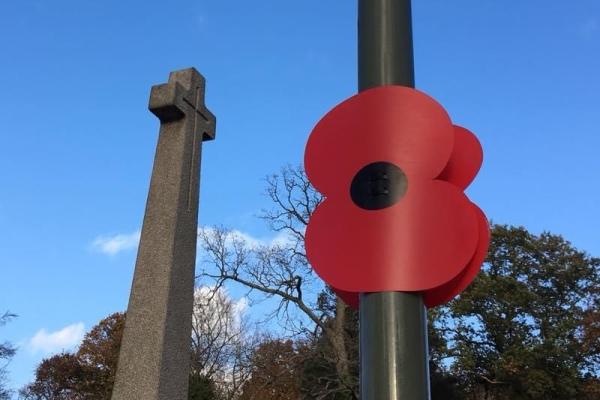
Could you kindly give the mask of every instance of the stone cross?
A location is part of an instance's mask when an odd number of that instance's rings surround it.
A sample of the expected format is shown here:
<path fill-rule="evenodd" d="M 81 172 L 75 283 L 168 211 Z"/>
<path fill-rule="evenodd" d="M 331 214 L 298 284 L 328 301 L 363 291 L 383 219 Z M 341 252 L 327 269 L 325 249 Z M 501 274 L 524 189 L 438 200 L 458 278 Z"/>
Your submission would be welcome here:
<path fill-rule="evenodd" d="M 133 280 L 113 393 L 111 400 L 187 400 L 189 372 L 198 215 L 200 168 L 202 142 L 215 138 L 215 118 L 204 104 L 205 80 L 194 68 L 171 72 L 168 83 L 152 87 L 148 109 L 160 119 L 160 129 Z"/>

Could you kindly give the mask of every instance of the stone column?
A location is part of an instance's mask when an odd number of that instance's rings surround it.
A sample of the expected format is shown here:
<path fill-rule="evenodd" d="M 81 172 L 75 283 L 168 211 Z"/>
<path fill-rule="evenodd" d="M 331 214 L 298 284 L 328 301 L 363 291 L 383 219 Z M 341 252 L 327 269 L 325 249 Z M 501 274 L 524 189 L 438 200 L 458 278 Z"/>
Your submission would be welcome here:
<path fill-rule="evenodd" d="M 215 139 L 215 118 L 204 104 L 205 80 L 194 68 L 171 72 L 168 83 L 152 87 L 148 109 L 160 119 L 160 129 L 147 202 L 124 330 L 112 400 L 187 400 L 189 372 L 197 232 L 201 150 L 203 141 Z"/>

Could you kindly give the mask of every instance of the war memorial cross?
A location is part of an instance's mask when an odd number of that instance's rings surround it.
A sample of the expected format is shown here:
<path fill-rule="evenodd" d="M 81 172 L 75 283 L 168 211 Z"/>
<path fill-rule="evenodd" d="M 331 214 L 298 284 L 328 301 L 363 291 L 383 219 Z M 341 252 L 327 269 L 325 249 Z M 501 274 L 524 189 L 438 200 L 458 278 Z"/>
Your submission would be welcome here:
<path fill-rule="evenodd" d="M 187 400 L 190 358 L 190 348 L 198 218 L 200 167 L 202 142 L 214 139 L 216 119 L 204 104 L 205 80 L 194 68 L 171 72 L 168 83 L 152 87 L 148 109 L 160 119 L 160 129 L 130 296 L 112 400 Z"/>

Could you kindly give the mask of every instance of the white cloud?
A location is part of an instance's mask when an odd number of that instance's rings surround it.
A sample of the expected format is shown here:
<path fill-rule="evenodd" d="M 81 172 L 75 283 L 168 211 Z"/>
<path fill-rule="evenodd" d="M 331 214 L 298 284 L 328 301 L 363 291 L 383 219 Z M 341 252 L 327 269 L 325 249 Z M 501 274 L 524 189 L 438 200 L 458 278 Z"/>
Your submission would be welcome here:
<path fill-rule="evenodd" d="M 118 234 L 110 236 L 98 236 L 92 243 L 92 247 L 95 251 L 112 256 L 124 251 L 137 248 L 140 240 L 140 229 L 134 232 L 127 234 Z M 243 241 L 251 248 L 257 248 L 263 246 L 273 246 L 277 245 L 282 247 L 290 244 L 291 240 L 288 234 L 281 232 L 272 237 L 266 237 L 260 238 L 238 230 L 230 230 L 229 239 L 238 239 Z M 214 229 L 212 227 L 197 228 L 199 234 L 203 231 L 210 235 Z"/>
<path fill-rule="evenodd" d="M 44 329 L 39 330 L 28 342 L 28 347 L 32 353 L 36 353 L 41 352 L 47 354 L 59 352 L 65 350 L 69 350 L 80 344 L 84 336 L 85 330 L 83 322 L 72 324 L 54 332 L 48 332 Z"/>
<path fill-rule="evenodd" d="M 100 252 L 111 256 L 123 251 L 136 248 L 138 245 L 140 238 L 140 232 L 139 230 L 129 234 L 119 234 L 111 236 L 98 236 L 92 243 L 92 248 Z"/>
<path fill-rule="evenodd" d="M 280 232 L 276 235 L 272 237 L 266 237 L 260 238 L 238 230 L 229 231 L 228 239 L 237 239 L 245 242 L 248 247 L 255 249 L 262 246 L 279 246 L 284 247 L 291 244 L 292 240 L 288 234 L 284 232 Z M 213 234 L 215 228 L 209 227 L 198 228 L 199 235 L 202 232 L 209 236 Z"/>
<path fill-rule="evenodd" d="M 249 304 L 248 298 L 244 296 L 236 300 L 231 297 L 227 288 L 223 287 L 216 288 L 215 286 L 203 286 L 195 288 L 194 297 L 194 314 L 193 318 L 196 324 L 202 321 L 213 326 L 221 324 L 230 324 L 231 328 L 240 329 L 245 315 L 248 310 Z"/>
<path fill-rule="evenodd" d="M 248 309 L 249 305 L 249 303 L 248 298 L 244 296 L 239 299 L 233 303 L 233 312 L 237 320 L 240 320 L 245 314 Z"/>
<path fill-rule="evenodd" d="M 232 312 L 239 317 L 243 316 L 248 307 L 248 299 L 244 296 L 236 300 L 231 297 L 227 288 L 223 287 L 216 288 L 214 285 L 209 286 L 207 285 L 195 287 L 194 292 L 195 300 L 196 304 L 206 304 L 215 299 L 220 308 L 224 304 L 231 304 Z M 218 312 L 222 312 L 221 308 Z"/>

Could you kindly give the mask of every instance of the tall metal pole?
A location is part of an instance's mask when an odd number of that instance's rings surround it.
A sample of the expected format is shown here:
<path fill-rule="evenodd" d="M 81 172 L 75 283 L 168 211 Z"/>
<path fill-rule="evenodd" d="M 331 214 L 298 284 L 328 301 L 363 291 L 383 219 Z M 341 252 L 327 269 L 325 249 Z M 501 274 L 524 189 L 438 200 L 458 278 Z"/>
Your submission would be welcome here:
<path fill-rule="evenodd" d="M 358 80 L 359 92 L 377 86 L 388 85 L 398 85 L 414 87 L 414 73 L 411 8 L 411 0 L 358 0 Z"/>
<path fill-rule="evenodd" d="M 427 318 L 422 296 L 414 293 L 391 292 L 360 294 L 360 358 L 361 368 L 360 387 L 362 400 L 425 400 L 430 398 L 427 339 Z M 410 0 L 358 0 L 358 81 L 359 91 L 382 85 L 400 85 L 414 87 L 414 73 Z"/>

